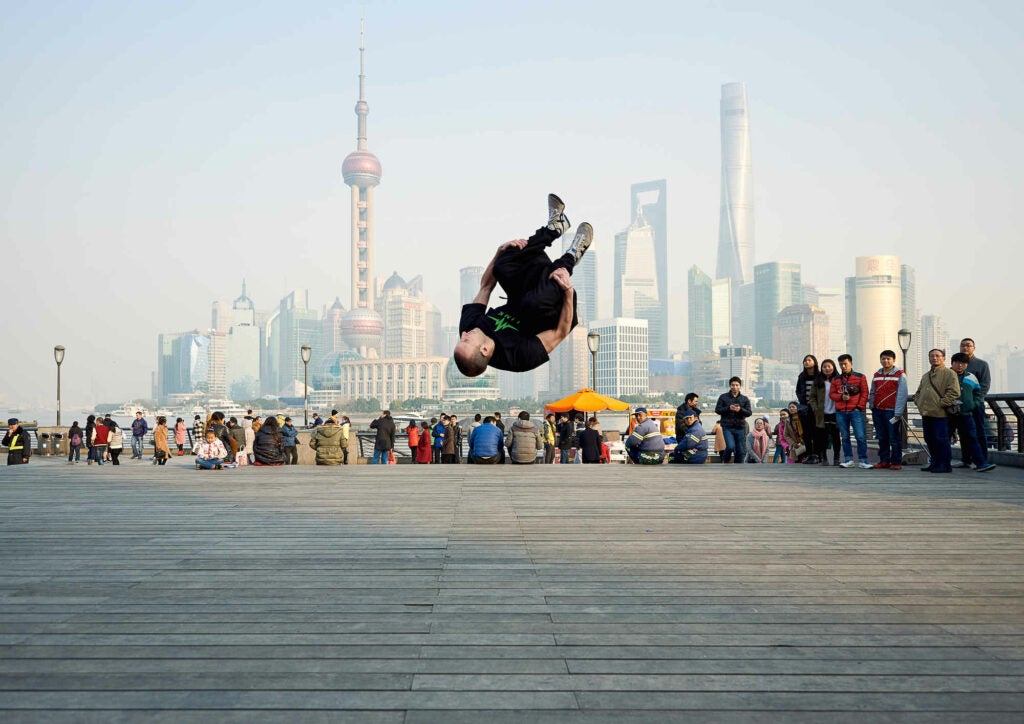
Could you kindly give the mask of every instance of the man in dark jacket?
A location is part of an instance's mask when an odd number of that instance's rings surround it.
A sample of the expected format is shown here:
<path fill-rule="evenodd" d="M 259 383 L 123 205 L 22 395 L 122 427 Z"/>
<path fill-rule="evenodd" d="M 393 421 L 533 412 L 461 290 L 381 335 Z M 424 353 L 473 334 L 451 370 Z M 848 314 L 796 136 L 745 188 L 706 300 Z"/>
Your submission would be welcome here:
<path fill-rule="evenodd" d="M 285 465 L 298 465 L 297 442 L 298 430 L 293 426 L 291 417 L 285 417 L 281 430 L 283 445 L 285 453 Z"/>
<path fill-rule="evenodd" d="M 686 428 L 685 419 L 686 413 L 693 411 L 699 419 L 700 414 L 699 405 L 699 398 L 698 394 L 694 392 L 690 392 L 686 396 L 683 404 L 677 407 L 675 418 L 675 424 L 676 436 L 677 442 L 681 437 L 682 433 Z"/>
<path fill-rule="evenodd" d="M 559 460 L 560 464 L 569 464 L 570 451 L 575 443 L 575 426 L 569 419 L 568 415 L 563 413 L 558 422 L 556 427 L 557 435 L 557 446 L 559 450 L 560 458 Z"/>
<path fill-rule="evenodd" d="M 29 434 L 21 427 L 18 418 L 9 418 L 8 423 L 8 429 L 0 444 L 8 449 L 7 465 L 28 464 L 31 453 L 31 442 Z"/>
<path fill-rule="evenodd" d="M 372 464 L 389 464 L 390 452 L 394 449 L 396 433 L 396 427 L 389 410 L 384 410 L 379 417 L 370 423 L 370 428 L 376 431 Z"/>
<path fill-rule="evenodd" d="M 136 416 L 131 425 L 132 438 L 131 442 L 132 448 L 132 454 L 131 459 L 143 459 L 143 441 L 149 429 L 141 411 L 137 411 Z"/>
<path fill-rule="evenodd" d="M 752 414 L 751 404 L 748 398 L 741 393 L 742 381 L 738 376 L 734 376 L 729 381 L 730 390 L 720 396 L 717 402 L 715 412 L 719 415 L 726 448 L 722 453 L 722 463 L 728 463 L 732 459 L 733 463 L 742 464 L 745 458 L 746 418 Z"/>
<path fill-rule="evenodd" d="M 598 426 L 598 421 L 596 417 L 590 417 L 587 422 L 585 429 L 578 434 L 579 452 L 581 454 L 583 464 L 600 464 L 602 461 L 602 436 Z"/>

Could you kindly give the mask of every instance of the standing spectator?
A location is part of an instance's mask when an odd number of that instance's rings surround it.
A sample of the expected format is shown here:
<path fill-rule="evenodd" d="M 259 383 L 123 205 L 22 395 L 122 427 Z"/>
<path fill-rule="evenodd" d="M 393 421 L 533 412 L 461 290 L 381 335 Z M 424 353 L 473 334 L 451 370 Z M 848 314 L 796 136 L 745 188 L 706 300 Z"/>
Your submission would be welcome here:
<path fill-rule="evenodd" d="M 227 457 L 227 452 L 222 443 L 217 437 L 213 430 L 207 430 L 204 440 L 197 443 L 196 460 L 196 469 L 213 469 L 220 470 Z"/>
<path fill-rule="evenodd" d="M 421 424 L 421 428 L 417 445 L 415 452 L 415 460 L 417 464 L 428 464 L 432 463 L 432 455 L 431 432 L 430 423 L 425 420 Z M 472 456 L 472 447 L 471 449 L 471 458 Z"/>
<path fill-rule="evenodd" d="M 281 434 L 276 416 L 269 415 L 266 421 L 256 433 L 253 445 L 253 452 L 255 459 L 254 466 L 282 466 L 285 462 L 285 455 L 283 435 Z"/>
<path fill-rule="evenodd" d="M 536 460 L 536 453 L 544 449 L 540 433 L 530 418 L 530 414 L 526 411 L 521 411 L 513 424 L 506 437 L 506 444 L 513 464 L 533 464 Z"/>
<path fill-rule="evenodd" d="M 92 441 L 95 424 L 96 416 L 90 414 L 87 418 L 87 423 L 84 432 L 84 441 L 87 448 L 87 464 L 91 465 L 95 459 L 92 450 Z"/>
<path fill-rule="evenodd" d="M 544 464 L 551 464 L 554 462 L 556 435 L 556 426 L 554 413 L 548 413 L 545 417 L 542 429 L 542 437 L 544 444 Z"/>
<path fill-rule="evenodd" d="M 347 416 L 342 416 L 341 420 L 342 436 L 341 441 L 343 448 L 343 465 L 348 465 L 350 440 L 351 422 L 350 418 Z"/>
<path fill-rule="evenodd" d="M 192 428 L 192 435 L 193 447 L 203 440 L 205 439 L 205 428 L 201 416 L 197 414 L 194 417 Z"/>
<path fill-rule="evenodd" d="M 503 438 L 501 432 L 495 425 L 495 417 L 487 416 L 483 421 L 481 425 L 474 428 L 470 435 L 469 442 L 469 462 L 475 464 L 498 464 L 500 460 L 499 452 L 503 445 Z"/>
<path fill-rule="evenodd" d="M 574 447 L 574 438 L 575 434 L 574 425 L 570 422 L 567 414 L 563 413 L 560 418 L 556 428 L 557 432 L 557 444 L 560 457 L 559 461 L 561 465 L 570 463 L 570 452 L 572 447 Z"/>
<path fill-rule="evenodd" d="M 493 415 L 495 419 L 494 423 L 501 433 L 503 440 L 506 434 L 506 429 L 501 417 L 501 412 L 495 411 Z M 505 464 L 506 458 L 504 445 L 499 447 L 500 464 Z"/>
<path fill-rule="evenodd" d="M 285 456 L 285 465 L 298 465 L 297 443 L 298 431 L 292 424 L 292 418 L 285 416 L 283 424 L 280 429 Z"/>
<path fill-rule="evenodd" d="M 977 439 L 982 452 L 987 451 L 988 444 L 986 433 L 986 409 L 984 398 L 988 395 L 991 384 L 991 374 L 987 362 L 975 356 L 975 341 L 970 338 L 963 338 L 960 344 L 960 353 L 968 355 L 969 361 L 965 372 L 973 374 L 980 386 L 982 398 L 981 404 L 976 406 L 972 414 L 975 426 Z M 964 449 L 962 461 L 957 467 L 966 467 L 973 462 L 977 465 L 978 461 L 973 459 L 973 454 Z"/>
<path fill-rule="evenodd" d="M 789 414 L 787 409 L 782 409 L 780 413 L 779 423 L 775 426 L 774 432 L 775 444 L 775 449 L 772 463 L 786 463 L 788 443 L 785 439 L 785 429 L 787 425 Z"/>
<path fill-rule="evenodd" d="M 143 449 L 144 439 L 149 430 L 148 425 L 141 411 L 137 411 L 131 425 L 132 439 L 131 438 L 132 454 L 131 459 L 143 459 Z"/>
<path fill-rule="evenodd" d="M 587 420 L 585 429 L 578 436 L 578 445 L 583 464 L 600 464 L 602 461 L 602 435 L 598 427 L 598 421 L 596 417 L 592 417 Z"/>
<path fill-rule="evenodd" d="M 865 412 L 869 392 L 867 379 L 863 374 L 854 371 L 852 355 L 844 354 L 839 357 L 840 375 L 831 382 L 829 395 L 835 403 L 837 411 L 837 421 L 842 439 L 844 461 L 839 467 L 850 468 L 855 466 L 850 436 L 851 425 L 857 445 L 857 452 L 860 468 L 869 469 L 873 467 L 868 461 L 866 439 L 866 423 Z"/>
<path fill-rule="evenodd" d="M 420 435 L 420 428 L 415 420 L 411 420 L 405 430 L 407 440 L 411 455 L 415 462 Z"/>
<path fill-rule="evenodd" d="M 945 366 L 945 358 L 944 351 L 936 348 L 929 351 L 928 355 L 930 368 L 922 377 L 915 395 L 915 402 L 922 416 L 925 441 L 931 456 L 929 464 L 920 470 L 933 473 L 952 473 L 949 419 L 950 410 L 956 409 L 961 392 L 959 381 L 955 372 Z"/>
<path fill-rule="evenodd" d="M 8 427 L 0 445 L 8 448 L 7 466 L 15 465 L 28 464 L 31 454 L 31 439 L 28 432 L 22 428 L 17 418 L 9 418 Z"/>
<path fill-rule="evenodd" d="M 323 420 L 321 418 L 318 413 L 314 412 L 312 416 L 312 420 L 310 423 L 310 428 L 314 428 L 318 427 L 323 424 Z"/>
<path fill-rule="evenodd" d="M 722 454 L 722 462 L 727 463 L 732 462 L 740 464 L 744 462 L 744 448 L 746 428 L 746 418 L 752 414 L 751 405 L 749 399 L 741 393 L 742 381 L 738 376 L 734 376 L 729 381 L 730 390 L 720 396 L 717 402 L 715 411 L 720 417 L 719 422 L 721 426 L 725 444 L 725 448 Z"/>
<path fill-rule="evenodd" d="M 153 465 L 165 465 L 170 456 L 170 451 L 168 443 L 168 430 L 166 417 L 161 416 L 156 419 L 156 427 L 153 434 L 154 442 L 154 452 Z M 212 430 L 214 426 L 211 425 L 208 430 Z"/>
<path fill-rule="evenodd" d="M 699 405 L 699 397 L 697 393 L 691 392 L 684 397 L 684 403 L 678 406 L 675 415 L 675 424 L 677 441 L 682 434 L 682 431 L 686 429 L 686 414 L 691 411 L 695 413 L 699 419 L 700 414 Z"/>
<path fill-rule="evenodd" d="M 178 456 L 184 456 L 184 447 L 186 442 L 187 432 L 187 428 L 182 418 L 178 417 L 176 420 L 174 431 L 175 442 L 178 452 Z"/>
<path fill-rule="evenodd" d="M 68 464 L 74 464 L 80 462 L 80 451 L 84 441 L 84 436 L 83 431 L 76 419 L 72 425 L 68 432 L 69 450 Z"/>
<path fill-rule="evenodd" d="M 798 463 L 803 462 L 807 455 L 806 434 L 799 412 L 798 403 L 792 401 L 788 407 L 788 417 L 785 425 L 784 434 L 787 450 L 787 456 L 790 463 Z"/>
<path fill-rule="evenodd" d="M 677 444 L 671 455 L 669 462 L 679 464 L 704 464 L 707 459 L 708 444 L 704 430 L 701 424 L 698 411 L 694 408 L 683 409 L 682 427 L 676 427 L 677 439 Z"/>
<path fill-rule="evenodd" d="M 237 418 L 231 417 L 228 421 L 227 427 L 229 431 L 231 446 L 227 451 L 229 455 L 229 459 L 236 462 L 242 457 L 247 456 L 246 445 L 246 431 L 244 427 L 238 423 Z M 248 458 L 245 462 L 248 463 Z"/>
<path fill-rule="evenodd" d="M 878 441 L 879 463 L 874 466 L 880 469 L 902 470 L 902 443 L 899 425 L 905 414 L 908 395 L 908 387 L 904 370 L 895 367 L 896 355 L 893 350 L 884 350 L 880 355 L 881 368 L 874 374 L 869 395 L 869 403 L 872 409 L 873 423 Z"/>
<path fill-rule="evenodd" d="M 757 418 L 754 422 L 754 429 L 748 434 L 746 442 L 747 449 L 746 462 L 751 463 L 767 463 L 768 459 L 770 443 L 770 437 L 766 429 L 765 421 L 761 418 Z"/>
<path fill-rule="evenodd" d="M 985 452 L 979 441 L 980 436 L 975 426 L 974 410 L 980 405 L 984 405 L 984 396 L 977 378 L 967 370 L 971 359 L 966 353 L 960 352 L 951 356 L 951 366 L 957 376 L 961 389 L 960 397 L 961 407 L 959 414 L 951 416 L 950 421 L 959 437 L 962 455 L 966 459 L 968 453 L 975 464 L 977 472 L 989 472 L 997 467 L 987 460 Z"/>
<path fill-rule="evenodd" d="M 665 445 L 660 430 L 660 424 L 655 420 L 648 417 L 646 407 L 637 407 L 634 413 L 637 423 L 625 443 L 627 454 L 634 464 L 650 465 L 664 463 L 665 453 Z"/>
<path fill-rule="evenodd" d="M 453 414 L 450 417 L 450 422 L 451 432 L 454 438 L 454 458 L 453 462 L 457 464 L 461 463 L 463 444 L 463 427 L 459 424 L 457 416 Z"/>
<path fill-rule="evenodd" d="M 824 359 L 821 364 L 821 368 L 824 387 L 824 443 L 821 450 L 822 464 L 828 465 L 827 451 L 831 447 L 833 454 L 833 466 L 840 466 L 840 438 L 835 401 L 830 396 L 831 383 L 838 375 L 837 367 L 834 361 L 830 359 Z"/>
<path fill-rule="evenodd" d="M 244 444 L 242 450 L 248 457 L 250 463 L 254 462 L 253 449 L 255 438 L 255 430 L 253 427 L 253 419 L 247 415 L 242 421 L 241 425 L 243 430 Z"/>
<path fill-rule="evenodd" d="M 444 464 L 455 464 L 456 460 L 456 438 L 451 417 L 443 414 L 442 419 L 444 428 L 441 461 Z"/>
<path fill-rule="evenodd" d="M 815 432 L 818 426 L 818 414 L 815 408 L 817 402 L 813 400 L 815 388 L 819 381 L 820 373 L 817 357 L 808 353 L 803 360 L 803 368 L 797 379 L 796 386 L 796 394 L 798 405 L 799 417 L 804 434 L 804 441 L 807 448 L 807 454 L 804 461 L 809 464 L 815 464 L 819 463 Z M 823 417 L 824 411 L 822 406 L 820 415 L 822 427 L 824 423 Z"/>
<path fill-rule="evenodd" d="M 315 452 L 315 465 L 334 466 L 342 465 L 344 461 L 341 426 L 337 424 L 336 413 L 332 414 L 321 426 L 317 426 L 311 436 L 309 445 Z"/>
<path fill-rule="evenodd" d="M 442 460 L 446 429 L 445 422 L 445 415 L 442 413 L 439 420 L 435 421 L 436 418 L 432 418 L 433 430 L 433 464 L 441 464 Z"/>
<path fill-rule="evenodd" d="M 92 445 L 90 453 L 93 459 L 98 465 L 102 465 L 104 461 L 108 441 L 109 429 L 103 422 L 102 418 L 97 418 L 94 424 L 91 436 L 91 441 Z"/>
<path fill-rule="evenodd" d="M 108 438 L 108 451 L 113 465 L 119 465 L 119 456 L 123 449 L 123 432 L 115 421 L 111 421 L 108 427 L 109 431 Z"/>
<path fill-rule="evenodd" d="M 372 464 L 388 464 L 390 460 L 390 454 L 394 447 L 396 428 L 389 410 L 383 410 L 381 415 L 370 423 L 370 428 L 376 431 Z"/>

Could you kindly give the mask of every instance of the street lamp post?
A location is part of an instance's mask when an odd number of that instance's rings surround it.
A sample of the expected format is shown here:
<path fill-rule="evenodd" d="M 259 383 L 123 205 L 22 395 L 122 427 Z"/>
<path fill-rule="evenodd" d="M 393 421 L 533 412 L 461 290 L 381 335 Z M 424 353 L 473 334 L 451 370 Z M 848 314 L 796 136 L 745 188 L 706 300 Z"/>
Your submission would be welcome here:
<path fill-rule="evenodd" d="M 311 358 L 311 348 L 308 344 L 301 347 L 301 356 L 304 366 L 304 426 L 308 427 L 309 423 L 308 416 L 308 365 Z"/>
<path fill-rule="evenodd" d="M 61 367 L 65 354 L 65 347 L 61 345 L 54 346 L 54 357 L 57 367 L 57 396 L 56 423 L 58 429 L 61 425 Z"/>
<path fill-rule="evenodd" d="M 909 329 L 903 328 L 898 331 L 898 343 L 902 353 L 903 373 L 905 377 L 907 373 L 907 353 L 911 345 L 912 337 L 912 333 Z M 908 419 L 906 416 L 902 428 L 902 444 L 904 449 L 906 449 L 908 438 Z"/>
<path fill-rule="evenodd" d="M 600 341 L 600 334 L 592 331 L 588 333 L 587 338 L 588 347 L 592 357 L 592 388 L 596 393 L 596 357 L 599 349 Z"/>

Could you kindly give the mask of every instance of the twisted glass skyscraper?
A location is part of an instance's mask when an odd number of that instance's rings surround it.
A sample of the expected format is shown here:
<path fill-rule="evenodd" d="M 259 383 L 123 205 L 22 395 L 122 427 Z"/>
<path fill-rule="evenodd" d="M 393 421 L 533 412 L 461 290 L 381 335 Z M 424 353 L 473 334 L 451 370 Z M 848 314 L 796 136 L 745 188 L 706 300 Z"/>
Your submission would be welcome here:
<path fill-rule="evenodd" d="M 730 83 L 722 86 L 721 108 L 721 186 L 720 229 L 716 275 L 718 279 L 730 278 L 736 286 L 753 282 L 754 238 L 752 169 L 746 87 L 744 83 Z"/>

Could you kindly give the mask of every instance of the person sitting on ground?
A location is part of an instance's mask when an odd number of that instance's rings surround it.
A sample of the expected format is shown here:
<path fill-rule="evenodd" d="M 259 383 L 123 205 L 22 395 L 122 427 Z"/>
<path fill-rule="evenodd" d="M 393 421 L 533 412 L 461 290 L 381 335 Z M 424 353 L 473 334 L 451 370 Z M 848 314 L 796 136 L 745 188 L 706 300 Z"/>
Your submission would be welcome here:
<path fill-rule="evenodd" d="M 196 469 L 215 469 L 220 470 L 227 457 L 227 451 L 221 441 L 213 430 L 206 430 L 205 440 L 199 443 L 196 448 Z"/>
<path fill-rule="evenodd" d="M 315 460 L 315 465 L 332 466 L 338 466 L 343 464 L 345 458 L 342 445 L 343 433 L 342 427 L 338 425 L 336 419 L 333 415 L 315 428 L 309 443 L 310 448 L 316 451 Z"/>
<path fill-rule="evenodd" d="M 596 417 L 592 417 L 587 420 L 586 427 L 578 436 L 578 450 L 582 457 L 582 464 L 600 464 L 602 461 L 602 435 L 598 425 L 598 421 Z"/>
<path fill-rule="evenodd" d="M 498 464 L 501 459 L 500 453 L 503 443 L 503 438 L 500 430 L 495 424 L 496 419 L 492 416 L 486 416 L 481 425 L 475 428 L 470 435 L 469 442 L 469 462 L 473 464 Z"/>
<path fill-rule="evenodd" d="M 807 457 L 807 448 L 805 440 L 805 432 L 799 415 L 797 402 L 793 401 L 788 406 L 789 415 L 785 426 L 784 435 L 787 445 L 787 452 L 790 463 L 802 463 Z"/>
<path fill-rule="evenodd" d="M 253 448 L 255 460 L 254 465 L 261 466 L 279 466 L 285 463 L 285 454 L 282 436 L 279 432 L 277 418 L 271 414 L 256 433 Z"/>
<path fill-rule="evenodd" d="M 500 245 L 482 276 L 479 290 L 472 302 L 463 306 L 459 325 L 460 339 L 452 353 L 459 371 L 470 377 L 480 376 L 489 366 L 514 372 L 531 370 L 547 362 L 551 351 L 564 339 L 578 323 L 576 311 L 577 300 L 570 276 L 593 241 L 592 225 L 585 222 L 579 226 L 574 240 L 566 253 L 553 263 L 545 250 L 572 225 L 564 213 L 565 205 L 558 196 L 551 193 L 548 197 L 548 223 L 527 240 L 519 239 Z M 487 307 L 491 294 L 499 283 L 506 294 L 506 304 L 494 310 Z"/>
<path fill-rule="evenodd" d="M 543 441 L 539 431 L 530 419 L 530 414 L 525 410 L 520 412 L 517 419 L 512 425 L 506 437 L 506 444 L 513 464 L 532 464 L 536 462 L 536 455 L 538 451 L 543 451 Z"/>
<path fill-rule="evenodd" d="M 746 463 L 767 463 L 768 459 L 770 443 L 770 437 L 766 429 L 765 421 L 761 418 L 757 418 L 754 422 L 754 429 L 747 435 L 746 446 L 747 451 L 746 458 Z"/>
<path fill-rule="evenodd" d="M 648 417 L 646 408 L 638 407 L 634 413 L 637 423 L 632 432 L 625 442 L 627 453 L 632 463 L 646 465 L 663 463 L 665 458 L 665 447 L 663 438 L 660 431 L 660 424 L 655 420 Z"/>
<path fill-rule="evenodd" d="M 228 451 L 230 460 L 237 462 L 243 457 L 247 456 L 246 443 L 246 430 L 238 422 L 236 417 L 231 417 L 228 421 L 227 425 L 230 437 L 231 447 Z M 242 464 L 248 464 L 247 460 Z"/>
<path fill-rule="evenodd" d="M 703 464 L 707 461 L 708 449 L 708 443 L 697 410 L 693 409 L 683 410 L 682 427 L 677 428 L 677 444 L 671 455 L 669 462 L 677 464 Z"/>

